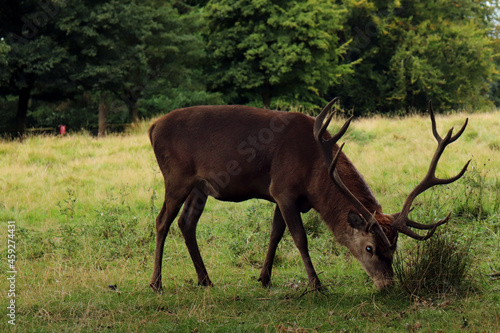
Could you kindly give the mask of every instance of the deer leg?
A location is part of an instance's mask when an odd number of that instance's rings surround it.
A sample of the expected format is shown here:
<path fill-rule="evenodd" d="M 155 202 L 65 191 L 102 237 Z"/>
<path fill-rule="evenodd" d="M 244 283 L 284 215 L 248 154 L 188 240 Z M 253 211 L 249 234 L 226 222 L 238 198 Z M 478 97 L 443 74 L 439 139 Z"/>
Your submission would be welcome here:
<path fill-rule="evenodd" d="M 278 245 L 282 238 L 286 227 L 286 225 L 282 215 L 279 209 L 278 205 L 276 205 L 273 219 L 271 232 L 270 241 L 267 253 L 261 272 L 260 276 L 258 280 L 261 282 L 263 287 L 271 287 L 271 282 L 270 284 L 273 263 Z"/>
<path fill-rule="evenodd" d="M 321 289 L 321 284 L 314 268 L 309 254 L 307 237 L 299 211 L 295 204 L 279 203 L 279 207 L 288 228 L 294 241 L 294 242 L 300 253 L 307 272 L 309 283 L 313 289 Z"/>
<path fill-rule="evenodd" d="M 209 286 L 213 286 L 213 284 L 209 278 L 207 271 L 202 259 L 197 242 L 196 235 L 196 230 L 197 224 L 205 206 L 207 199 L 207 195 L 201 192 L 199 189 L 195 188 L 189 195 L 184 205 L 184 207 L 178 222 L 180 228 L 193 263 L 197 273 L 198 281 L 198 285 Z"/>
<path fill-rule="evenodd" d="M 162 288 L 162 277 L 161 273 L 162 267 L 162 260 L 165 240 L 167 236 L 170 226 L 177 215 L 184 200 L 187 195 L 183 196 L 174 196 L 166 192 L 164 203 L 160 212 L 156 219 L 156 238 L 155 257 L 153 273 L 150 284 L 151 288 L 156 291 L 160 291 Z"/>

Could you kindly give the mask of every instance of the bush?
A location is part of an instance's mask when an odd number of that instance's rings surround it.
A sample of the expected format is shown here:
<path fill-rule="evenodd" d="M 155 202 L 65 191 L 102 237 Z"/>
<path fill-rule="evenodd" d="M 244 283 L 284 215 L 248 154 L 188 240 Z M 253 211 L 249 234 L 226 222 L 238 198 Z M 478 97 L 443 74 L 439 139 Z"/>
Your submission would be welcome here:
<path fill-rule="evenodd" d="M 149 118 L 151 117 L 165 114 L 175 109 L 192 106 L 201 105 L 210 105 L 225 104 L 222 95 L 219 93 L 212 93 L 201 90 L 199 91 L 190 91 L 179 88 L 177 89 L 173 89 L 167 93 L 162 95 L 157 95 L 141 99 L 138 104 L 139 108 L 139 118 Z"/>

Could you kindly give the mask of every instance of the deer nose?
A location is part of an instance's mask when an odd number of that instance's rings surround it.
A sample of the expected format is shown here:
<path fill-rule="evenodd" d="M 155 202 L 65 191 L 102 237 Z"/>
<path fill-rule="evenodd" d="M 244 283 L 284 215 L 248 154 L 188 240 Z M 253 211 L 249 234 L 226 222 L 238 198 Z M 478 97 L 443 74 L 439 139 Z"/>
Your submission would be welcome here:
<path fill-rule="evenodd" d="M 393 278 L 385 277 L 383 278 L 374 280 L 375 286 L 380 290 L 385 290 L 391 288 L 393 285 L 394 287 L 394 282 Z"/>

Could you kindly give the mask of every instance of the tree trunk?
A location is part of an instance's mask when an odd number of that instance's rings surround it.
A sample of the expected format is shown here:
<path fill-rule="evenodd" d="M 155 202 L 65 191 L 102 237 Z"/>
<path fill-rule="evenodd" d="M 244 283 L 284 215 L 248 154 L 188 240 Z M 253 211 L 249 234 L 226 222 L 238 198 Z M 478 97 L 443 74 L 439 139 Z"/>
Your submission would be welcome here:
<path fill-rule="evenodd" d="M 98 107 L 98 138 L 106 137 L 107 119 L 109 111 L 109 106 L 106 100 L 106 96 L 103 94 L 100 99 Z"/>
<path fill-rule="evenodd" d="M 141 91 L 140 85 L 136 87 L 130 89 L 126 89 L 121 97 L 121 98 L 127 106 L 129 112 L 129 116 L 132 123 L 136 123 L 139 122 L 138 107 L 137 103 L 142 90 Z"/>
<path fill-rule="evenodd" d="M 31 93 L 32 89 L 32 85 L 28 85 L 28 86 L 20 89 L 18 96 L 18 105 L 16 117 L 16 126 L 14 135 L 21 138 L 25 135 L 27 118 L 27 112 Z"/>
<path fill-rule="evenodd" d="M 129 115 L 132 123 L 137 123 L 139 122 L 138 109 L 137 103 L 136 101 L 132 101 L 128 103 L 127 102 L 127 106 L 129 111 Z"/>
<path fill-rule="evenodd" d="M 269 81 L 266 80 L 266 81 L 262 87 L 262 90 L 261 94 L 263 103 L 263 107 L 266 109 L 270 109 L 270 106 L 272 98 L 272 87 L 269 82 Z"/>

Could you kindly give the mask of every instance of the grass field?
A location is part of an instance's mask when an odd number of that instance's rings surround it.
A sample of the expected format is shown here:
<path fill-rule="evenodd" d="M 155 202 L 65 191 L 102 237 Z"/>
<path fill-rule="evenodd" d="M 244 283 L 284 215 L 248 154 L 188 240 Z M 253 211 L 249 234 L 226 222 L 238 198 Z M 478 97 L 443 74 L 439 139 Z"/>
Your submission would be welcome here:
<path fill-rule="evenodd" d="M 459 286 L 430 293 L 408 294 L 399 285 L 390 292 L 378 292 L 366 274 L 345 248 L 339 246 L 314 213 L 306 214 L 305 221 L 313 261 L 323 283 L 328 286 L 328 293 L 309 292 L 306 273 L 299 255 L 288 232 L 280 245 L 273 273 L 273 289 L 263 289 L 257 281 L 269 237 L 273 205 L 257 200 L 240 203 L 221 203 L 210 198 L 198 228 L 198 243 L 215 287 L 205 288 L 196 286 L 196 275 L 178 227 L 173 225 L 165 246 L 162 294 L 154 294 L 148 286 L 152 271 L 155 232 L 154 220 L 162 203 L 163 185 L 147 135 L 148 122 L 137 126 L 124 135 L 112 135 L 99 140 L 82 133 L 59 137 L 28 137 L 24 143 L 0 141 L 0 229 L 2 233 L 2 272 L 8 272 L 8 221 L 14 221 L 16 249 L 15 326 L 8 324 L 9 280 L 1 279 L 2 307 L 0 331 L 35 332 L 305 332 L 500 332 L 500 281 L 489 275 L 500 272 L 500 111 L 468 115 L 463 113 L 437 117 L 438 129 L 442 134 L 451 126 L 460 127 L 465 118 L 469 116 L 469 126 L 461 138 L 447 148 L 437 172 L 440 177 L 454 176 L 469 159 L 473 161 L 465 177 L 453 184 L 428 191 L 417 199 L 412 218 L 427 223 L 452 211 L 454 216 L 438 237 L 449 237 L 470 259 L 467 276 Z M 436 146 L 427 117 L 412 116 L 398 119 L 375 118 L 355 120 L 345 137 L 346 145 L 344 150 L 364 176 L 387 213 L 397 212 L 408 193 L 424 175 Z M 401 235 L 398 256 L 410 260 L 421 243 Z"/>

